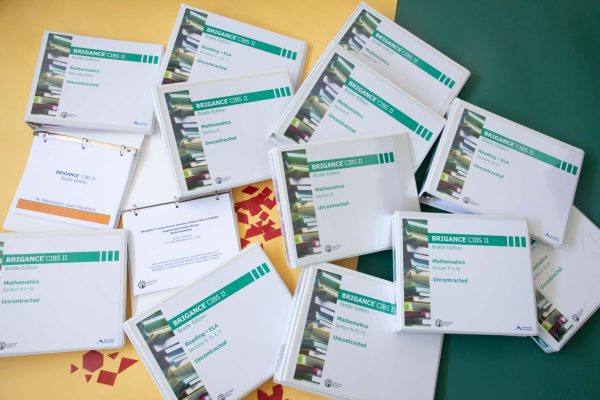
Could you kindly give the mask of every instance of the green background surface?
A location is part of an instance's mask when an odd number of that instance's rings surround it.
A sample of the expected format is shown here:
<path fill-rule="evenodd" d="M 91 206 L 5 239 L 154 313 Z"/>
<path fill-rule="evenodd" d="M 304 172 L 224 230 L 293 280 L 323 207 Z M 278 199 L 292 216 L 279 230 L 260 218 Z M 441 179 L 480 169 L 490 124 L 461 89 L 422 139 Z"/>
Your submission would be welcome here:
<path fill-rule="evenodd" d="M 469 69 L 472 74 L 458 97 L 582 149 L 586 152 L 574 205 L 600 226 L 600 182 L 598 169 L 600 158 L 600 134 L 596 120 L 600 115 L 600 78 L 596 75 L 600 70 L 600 1 L 477 1 L 403 0 L 398 2 L 396 22 Z M 600 313 L 596 313 L 576 334 L 560 352 L 547 355 L 529 338 L 464 335 L 445 335 L 435 399 L 600 399 Z M 392 280 L 392 252 L 381 252 L 359 257 L 358 270 Z M 428 157 L 417 173 L 417 182 L 420 187 L 429 161 Z"/>

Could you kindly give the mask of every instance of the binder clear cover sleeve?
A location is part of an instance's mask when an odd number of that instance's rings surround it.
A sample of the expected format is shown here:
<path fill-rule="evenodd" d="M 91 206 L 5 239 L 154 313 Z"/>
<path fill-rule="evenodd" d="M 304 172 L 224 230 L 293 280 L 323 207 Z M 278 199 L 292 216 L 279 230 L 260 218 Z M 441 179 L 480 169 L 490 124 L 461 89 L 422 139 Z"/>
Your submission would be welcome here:
<path fill-rule="evenodd" d="M 5 221 L 3 228 L 18 231 L 51 231 L 87 228 L 109 229 L 117 227 L 121 209 L 136 163 L 138 150 L 145 135 L 124 135 L 116 133 L 82 132 L 65 133 L 61 130 L 54 129 L 49 131 L 35 130 L 29 159 Z"/>
<path fill-rule="evenodd" d="M 559 351 L 596 311 L 600 305 L 600 296 L 597 288 L 600 283 L 600 229 L 579 210 L 573 206 L 567 228 L 564 244 L 558 249 L 538 242 L 532 243 L 532 259 L 538 322 L 538 336 L 532 338 L 547 353 Z"/>
<path fill-rule="evenodd" d="M 427 176 L 420 193 L 421 203 L 455 213 L 523 215 L 527 217 L 530 234 L 536 239 L 553 246 L 561 246 L 579 178 L 584 154 L 583 150 L 576 148 L 456 98 L 449 112 L 448 121 L 431 162 Z"/>
<path fill-rule="evenodd" d="M 304 266 L 314 263 L 350 257 L 391 248 L 391 216 L 398 209 L 418 211 L 419 207 L 411 159 L 407 144 L 407 134 L 337 140 L 299 145 L 281 146 L 274 149 L 269 153 L 283 236 L 286 244 L 287 263 L 292 267 Z"/>
<path fill-rule="evenodd" d="M 400 334 L 393 331 L 395 307 L 394 302 L 394 283 L 330 264 L 322 263 L 312 265 L 302 271 L 294 297 L 287 332 L 283 338 L 282 346 L 274 377 L 276 382 L 328 397 L 347 400 L 408 398 L 413 399 L 433 399 L 442 344 L 443 334 Z"/>
<path fill-rule="evenodd" d="M 409 132 L 409 142 L 414 168 L 418 167 L 442 130 L 446 120 L 361 61 L 357 56 L 332 43 L 321 56 L 276 125 L 273 136 L 281 141 L 303 143 L 345 138 L 357 136 L 372 136 L 390 132 Z"/>
<path fill-rule="evenodd" d="M 158 117 L 177 188 L 180 198 L 220 191 L 269 178 L 269 168 L 266 154 L 274 143 L 268 138 L 277 120 L 291 99 L 293 89 L 287 71 L 281 70 L 249 76 L 218 80 L 164 85 L 155 90 L 155 103 Z"/>
<path fill-rule="evenodd" d="M 362 1 L 335 37 L 334 42 L 355 54 L 368 65 L 395 83 L 418 100 L 440 115 L 445 115 L 451 102 L 459 93 L 471 73 L 468 70 L 409 32 Z"/>
<path fill-rule="evenodd" d="M 182 4 L 180 7 L 161 67 L 161 84 L 218 79 L 260 73 L 266 70 L 284 69 L 288 71 L 295 87 L 298 83 L 302 72 L 307 48 L 306 42 L 225 17 L 217 14 Z"/>
<path fill-rule="evenodd" d="M 404 212 L 394 213 L 393 222 L 393 250 L 396 302 L 399 311 L 396 315 L 396 329 L 405 332 L 427 332 L 524 336 L 532 336 L 537 334 L 529 239 L 526 219 L 517 217 L 462 215 Z"/>
<path fill-rule="evenodd" d="M 123 327 L 165 399 L 196 398 L 216 398 L 239 399 L 272 376 L 291 301 L 290 293 L 259 245 L 252 245 L 199 280 L 191 284 L 160 304 L 126 322 Z"/>
<path fill-rule="evenodd" d="M 50 235 L 46 233 L 0 233 L 0 279 L 3 283 L 3 290 L 0 296 L 0 357 L 31 354 L 118 348 L 124 346 L 124 335 L 122 325 L 125 319 L 126 291 L 126 236 L 124 230 L 98 231 L 55 232 Z"/>
<path fill-rule="evenodd" d="M 59 126 L 72 128 L 148 134 L 153 130 L 153 108 L 150 96 L 151 89 L 159 74 L 159 65 L 163 49 L 162 45 L 114 40 L 47 31 L 44 33 L 26 112 L 25 121 L 32 124 Z"/>

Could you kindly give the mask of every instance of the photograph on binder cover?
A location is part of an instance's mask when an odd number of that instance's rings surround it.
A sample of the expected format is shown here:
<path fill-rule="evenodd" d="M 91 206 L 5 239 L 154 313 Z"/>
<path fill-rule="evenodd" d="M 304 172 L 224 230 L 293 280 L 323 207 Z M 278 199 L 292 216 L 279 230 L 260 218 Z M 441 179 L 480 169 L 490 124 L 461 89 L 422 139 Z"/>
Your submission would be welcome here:
<path fill-rule="evenodd" d="M 298 143 L 308 142 L 327 112 L 328 108 L 332 105 L 352 71 L 354 65 L 339 55 L 335 55 L 328 64 L 320 78 L 312 89 L 293 120 L 283 135 Z"/>
<path fill-rule="evenodd" d="M 72 36 L 65 35 L 54 33 L 50 33 L 47 40 L 46 47 L 38 79 L 34 98 L 31 110 L 31 114 L 36 114 L 56 116 L 62 88 L 69 58 Z"/>
<path fill-rule="evenodd" d="M 209 395 L 200 378 L 197 374 L 184 350 L 160 309 L 145 319 L 136 324 L 151 353 L 157 362 L 169 385 L 177 399 L 204 399 Z"/>
<path fill-rule="evenodd" d="M 188 90 L 164 94 L 175 137 L 185 181 L 189 190 L 201 187 L 212 185 L 205 153 L 203 139 L 199 129 L 192 105 L 191 95 Z"/>
<path fill-rule="evenodd" d="M 535 292 L 538 320 L 540 327 L 546 331 L 559 343 L 567 333 L 573 326 L 572 322 L 561 313 L 540 291 L 536 289 Z"/>
<path fill-rule="evenodd" d="M 419 325 L 431 326 L 430 278 L 429 269 L 428 231 L 427 220 L 419 219 L 403 219 L 402 224 L 404 248 L 403 246 L 404 269 L 404 303 L 403 308 L 405 324 L 410 326 Z"/>
<path fill-rule="evenodd" d="M 339 43 L 344 48 L 357 54 L 359 54 L 376 29 L 381 20 L 370 13 L 366 10 L 362 10 L 350 28 L 342 38 Z"/>
<path fill-rule="evenodd" d="M 307 159 L 306 150 L 295 150 L 282 153 L 289 202 L 292 215 L 292 225 L 295 244 L 297 253 L 299 258 L 313 254 L 317 254 L 322 252 L 319 235 L 315 210 L 315 206 Z"/>
<path fill-rule="evenodd" d="M 163 77 L 162 84 L 168 84 L 180 82 L 187 82 L 196 57 L 198 53 L 200 39 L 205 27 L 207 15 L 195 10 L 186 7 L 178 33 L 175 39 L 175 43 L 165 71 Z"/>
<path fill-rule="evenodd" d="M 443 172 L 439 181 L 437 190 L 459 199 L 464 186 L 469 169 L 470 168 L 485 121 L 485 117 L 478 114 L 465 108 L 460 122 L 445 163 Z"/>
<path fill-rule="evenodd" d="M 313 289 L 312 298 L 309 308 L 298 358 L 294 375 L 294 379 L 304 381 L 320 384 L 321 382 L 323 369 L 335 313 L 335 305 L 337 301 L 341 283 L 341 275 L 318 269 Z"/>

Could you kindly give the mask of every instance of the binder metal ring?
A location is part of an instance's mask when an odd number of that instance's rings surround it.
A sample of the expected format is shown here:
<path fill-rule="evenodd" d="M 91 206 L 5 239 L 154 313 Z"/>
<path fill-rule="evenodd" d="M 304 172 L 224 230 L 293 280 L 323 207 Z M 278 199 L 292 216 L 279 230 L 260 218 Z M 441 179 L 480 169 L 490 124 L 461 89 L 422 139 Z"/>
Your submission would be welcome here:
<path fill-rule="evenodd" d="M 126 147 L 125 145 L 121 145 L 120 150 L 120 156 L 123 156 L 125 149 L 126 151 Z"/>
<path fill-rule="evenodd" d="M 215 193 L 216 200 L 219 200 L 219 193 L 217 190 Z"/>
<path fill-rule="evenodd" d="M 138 209 L 136 204 L 133 204 L 133 206 L 132 210 L 135 216 L 139 215 L 138 214 Z"/>
<path fill-rule="evenodd" d="M 175 195 L 174 199 L 174 203 L 176 208 L 179 208 L 180 202 L 179 200 Z"/>
<path fill-rule="evenodd" d="M 43 131 L 45 132 L 40 132 L 40 134 L 44 143 L 46 143 L 48 139 L 48 132 L 47 132 Z"/>
<path fill-rule="evenodd" d="M 81 148 L 84 149 L 86 148 L 87 142 L 90 141 L 86 138 L 83 138 L 81 142 Z"/>

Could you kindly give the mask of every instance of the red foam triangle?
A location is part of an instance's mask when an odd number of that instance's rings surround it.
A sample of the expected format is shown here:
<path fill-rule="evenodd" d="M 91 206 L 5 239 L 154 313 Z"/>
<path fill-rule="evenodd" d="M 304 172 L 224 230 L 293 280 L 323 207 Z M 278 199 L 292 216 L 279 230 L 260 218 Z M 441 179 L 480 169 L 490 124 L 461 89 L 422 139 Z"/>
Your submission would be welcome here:
<path fill-rule="evenodd" d="M 72 364 L 70 366 L 70 373 L 73 373 L 79 369 L 78 367 Z"/>
<path fill-rule="evenodd" d="M 92 375 L 90 374 L 86 374 L 85 376 L 86 382 L 89 382 L 92 377 Z"/>
<path fill-rule="evenodd" d="M 121 373 L 122 372 L 137 362 L 137 360 L 124 357 L 123 359 L 122 357 L 117 373 Z"/>
<path fill-rule="evenodd" d="M 114 360 L 118 356 L 119 352 L 112 352 L 114 353 L 109 353 L 108 356 L 109 357 Z"/>

